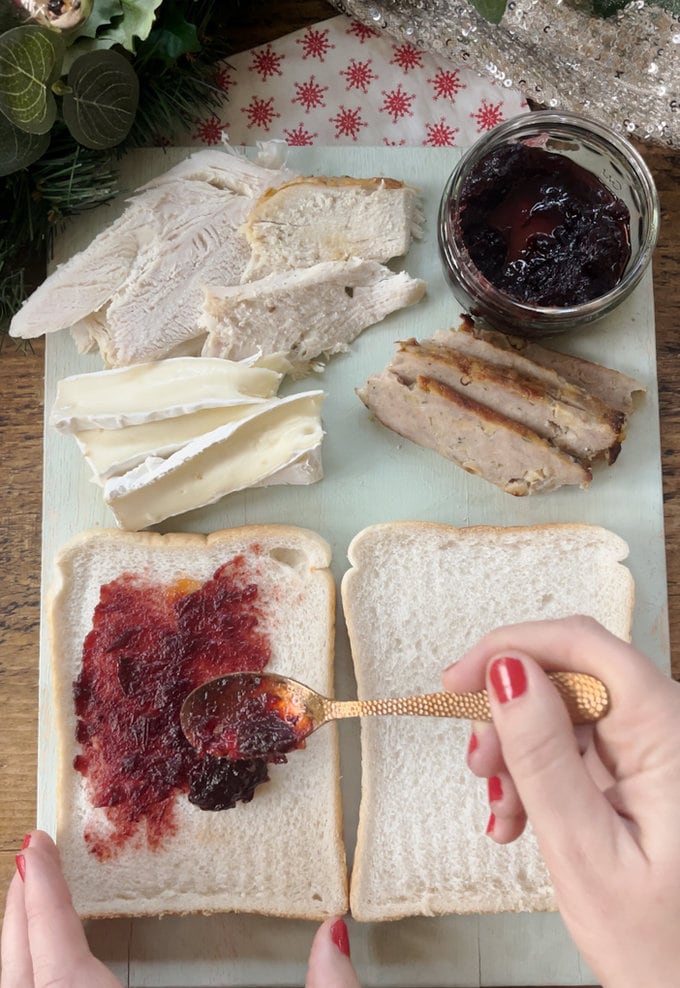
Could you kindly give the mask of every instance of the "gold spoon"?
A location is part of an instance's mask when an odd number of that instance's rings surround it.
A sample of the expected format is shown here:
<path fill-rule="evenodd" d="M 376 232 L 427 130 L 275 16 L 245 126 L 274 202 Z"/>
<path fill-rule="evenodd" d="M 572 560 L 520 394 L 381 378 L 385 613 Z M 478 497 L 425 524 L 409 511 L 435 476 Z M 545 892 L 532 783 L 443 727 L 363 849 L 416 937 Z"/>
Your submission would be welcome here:
<path fill-rule="evenodd" d="M 306 737 L 329 721 L 356 716 L 391 715 L 450 717 L 484 721 L 492 719 L 486 690 L 459 694 L 444 692 L 400 698 L 339 701 L 325 697 L 303 684 L 281 675 L 242 672 L 214 678 L 192 691 L 183 702 L 180 715 L 182 729 L 190 744 L 203 755 L 241 759 L 278 756 L 302 746 Z M 546 673 L 559 692 L 574 724 L 583 724 L 599 720 L 609 710 L 609 697 L 605 686 L 600 680 L 583 673 L 560 671 Z"/>

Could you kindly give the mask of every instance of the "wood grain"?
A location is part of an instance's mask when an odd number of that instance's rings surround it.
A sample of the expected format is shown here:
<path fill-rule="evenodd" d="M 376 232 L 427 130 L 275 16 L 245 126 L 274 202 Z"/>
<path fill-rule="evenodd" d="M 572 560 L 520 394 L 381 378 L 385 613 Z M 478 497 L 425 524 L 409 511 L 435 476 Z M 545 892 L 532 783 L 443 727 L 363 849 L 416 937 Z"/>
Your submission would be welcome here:
<path fill-rule="evenodd" d="M 0 883 L 5 889 L 14 871 L 14 858 L 25 832 L 34 826 L 35 803 L 38 643 L 40 560 L 43 396 L 43 346 L 41 340 L 26 354 L 7 341 L 0 352 L 0 420 L 5 507 L 0 520 L 4 578 L 0 583 L 0 701 L 3 707 L 0 758 Z M 654 274 L 668 578 L 673 675 L 680 680 L 680 551 L 680 407 L 676 398 L 680 372 L 680 344 L 676 324 L 680 303 L 680 152 L 640 145 L 640 150 L 652 169 L 660 195 L 662 216 L 660 240 L 654 259 Z M 330 5 L 316 0 L 291 0 L 250 5 L 225 18 L 224 25 L 235 51 L 240 51 L 336 13 Z"/>
<path fill-rule="evenodd" d="M 37 709 L 41 522 L 44 347 L 41 339 L 31 351 L 22 352 L 13 342 L 5 342 L 0 353 L 0 427 L 2 438 L 2 468 L 5 508 L 0 517 L 0 542 L 2 546 L 4 578 L 0 582 L 0 703 L 3 711 L 0 757 L 0 880 L 4 889 L 14 870 L 14 856 L 26 831 L 34 827 L 37 738 Z"/>

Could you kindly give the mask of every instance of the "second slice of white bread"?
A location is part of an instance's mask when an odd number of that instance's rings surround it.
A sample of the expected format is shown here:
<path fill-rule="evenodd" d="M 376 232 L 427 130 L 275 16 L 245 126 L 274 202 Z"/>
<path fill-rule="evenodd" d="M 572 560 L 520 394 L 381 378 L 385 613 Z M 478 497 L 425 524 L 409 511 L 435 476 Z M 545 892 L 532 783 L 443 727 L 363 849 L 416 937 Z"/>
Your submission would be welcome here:
<path fill-rule="evenodd" d="M 343 577 L 342 594 L 360 698 L 409 695 L 441 690 L 441 672 L 493 627 L 520 621 L 563 617 L 574 613 L 589 614 L 625 640 L 629 635 L 634 591 L 632 576 L 622 562 L 629 550 L 623 539 L 601 527 L 575 524 L 507 528 L 481 527 L 461 528 L 421 522 L 398 522 L 370 526 L 352 539 L 348 552 L 351 568 Z M 511 845 L 499 846 L 484 835 L 489 813 L 485 784 L 471 776 L 465 760 L 470 731 L 468 722 L 433 718 L 364 717 L 361 730 L 362 792 L 358 834 L 350 891 L 351 912 L 358 921 L 377 921 L 413 915 L 545 910 L 555 909 L 552 887 L 533 836 L 528 833 Z"/>
<path fill-rule="evenodd" d="M 291 675 L 330 696 L 333 687 L 334 585 L 329 571 L 330 547 L 317 535 L 304 529 L 280 525 L 238 527 L 209 535 L 140 533 L 101 530 L 82 533 L 63 548 L 57 559 L 57 576 L 49 610 L 54 683 L 54 699 L 60 742 L 57 841 L 77 911 L 84 916 L 150 915 L 167 913 L 233 911 L 316 919 L 347 911 L 346 868 L 342 841 L 337 735 L 334 725 L 324 728 L 305 751 L 291 753 L 287 764 L 269 766 L 270 781 L 259 787 L 250 803 L 239 803 L 232 809 L 215 812 L 200 810 L 182 796 L 174 803 L 178 830 L 156 850 L 149 849 L 142 826 L 138 839 L 127 843 L 115 857 L 103 862 L 89 852 L 83 838 L 85 826 L 107 829 L 104 811 L 92 808 L 82 776 L 72 766 L 77 751 L 72 685 L 81 667 L 83 642 L 90 629 L 101 586 L 124 573 L 149 574 L 154 581 L 171 583 L 181 577 L 207 581 L 221 564 L 239 555 L 245 556 L 248 574 L 258 587 L 258 604 L 272 649 L 268 670 Z"/>

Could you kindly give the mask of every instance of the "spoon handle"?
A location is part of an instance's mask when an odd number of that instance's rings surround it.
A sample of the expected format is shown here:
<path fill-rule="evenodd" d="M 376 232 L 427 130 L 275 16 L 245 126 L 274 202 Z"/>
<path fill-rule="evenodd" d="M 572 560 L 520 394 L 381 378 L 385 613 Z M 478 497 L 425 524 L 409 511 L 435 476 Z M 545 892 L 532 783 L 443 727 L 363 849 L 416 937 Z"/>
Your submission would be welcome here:
<path fill-rule="evenodd" d="M 484 721 L 492 720 L 486 689 L 476 692 L 456 694 L 445 692 L 402 698 L 376 699 L 348 701 L 327 700 L 324 711 L 326 719 L 335 719 L 370 715 L 396 715 L 450 717 Z M 609 697 L 605 686 L 601 681 L 586 674 L 560 671 L 547 674 L 561 695 L 573 723 L 580 724 L 596 721 L 605 715 L 609 708 Z"/>

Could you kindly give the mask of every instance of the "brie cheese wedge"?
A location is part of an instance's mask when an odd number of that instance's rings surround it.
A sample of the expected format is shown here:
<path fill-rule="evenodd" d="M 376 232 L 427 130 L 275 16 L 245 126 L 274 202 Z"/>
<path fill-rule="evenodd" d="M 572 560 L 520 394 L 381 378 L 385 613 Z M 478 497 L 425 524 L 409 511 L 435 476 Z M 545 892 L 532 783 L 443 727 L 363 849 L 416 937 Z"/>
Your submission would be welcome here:
<path fill-rule="evenodd" d="M 315 391 L 292 395 L 252 409 L 252 414 L 238 421 L 222 426 L 188 443 L 165 459 L 153 456 L 122 476 L 109 479 L 104 486 L 104 499 L 112 511 L 119 527 L 136 531 L 181 513 L 213 503 L 227 494 L 257 485 L 291 465 L 321 445 L 323 434 L 320 413 L 324 392 Z"/>
<path fill-rule="evenodd" d="M 201 410 L 249 402 L 256 403 L 272 397 L 277 392 L 282 375 L 273 369 L 216 358 L 178 357 L 128 367 L 70 376 L 59 381 L 56 398 L 51 414 L 51 424 L 60 431 L 69 432 L 97 429 L 116 429 L 189 414 Z"/>
<path fill-rule="evenodd" d="M 235 404 L 214 408 L 201 409 L 171 418 L 165 418 L 115 429 L 91 429 L 74 432 L 74 437 L 86 461 L 93 471 L 95 482 L 103 486 L 107 479 L 124 474 L 150 457 L 165 458 L 180 449 L 189 442 L 219 427 L 251 416 L 255 407 L 263 408 L 279 400 L 275 398 L 256 403 L 250 400 Z"/>

